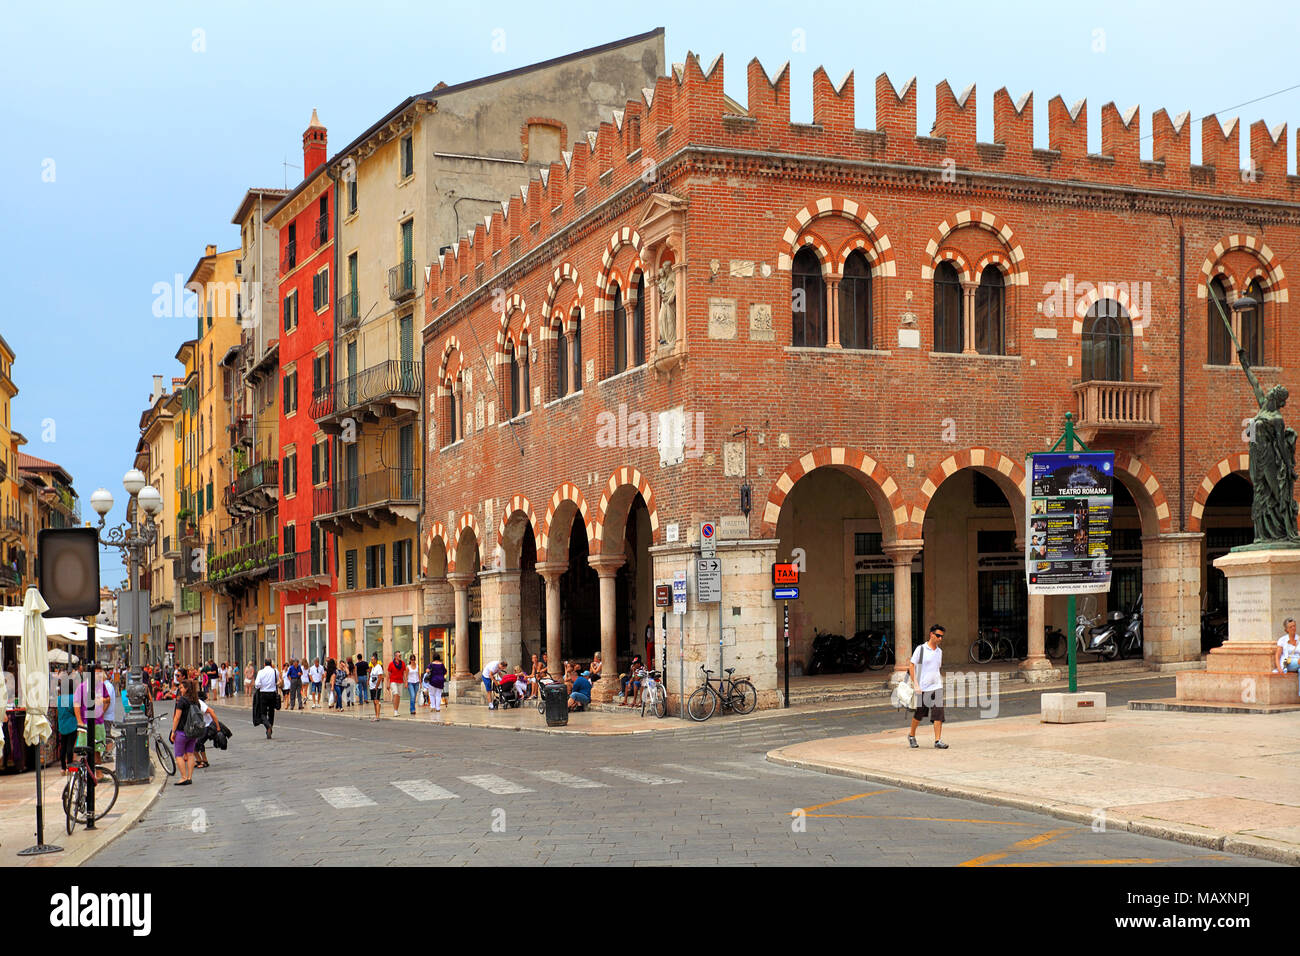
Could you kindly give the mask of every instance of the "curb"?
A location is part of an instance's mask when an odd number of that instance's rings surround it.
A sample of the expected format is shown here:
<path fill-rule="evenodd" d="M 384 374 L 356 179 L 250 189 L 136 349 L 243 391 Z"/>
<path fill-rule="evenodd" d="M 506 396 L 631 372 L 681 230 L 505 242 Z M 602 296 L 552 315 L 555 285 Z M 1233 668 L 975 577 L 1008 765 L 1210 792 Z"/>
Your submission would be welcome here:
<path fill-rule="evenodd" d="M 1043 814 L 1076 823 L 1091 825 L 1097 821 L 1094 809 L 1070 803 L 1019 797 L 1004 792 L 947 784 L 937 784 L 921 778 L 863 770 L 838 764 L 820 763 L 785 756 L 783 748 L 766 753 L 766 760 L 777 765 L 847 777 L 928 793 Z M 1293 866 L 1300 865 L 1300 847 L 1284 845 L 1262 838 L 1239 834 L 1231 834 L 1191 825 L 1142 818 L 1132 819 L 1105 812 L 1103 823 L 1106 829 L 1122 831 L 1208 849 L 1236 853 L 1254 858 Z"/>
<path fill-rule="evenodd" d="M 138 808 L 120 819 L 118 828 L 94 848 L 83 848 L 59 861 L 58 866 L 79 866 L 87 862 L 129 831 L 142 816 L 156 803 L 166 786 L 168 778 L 166 774 L 159 772 L 163 779 L 156 787 L 152 796 Z"/>

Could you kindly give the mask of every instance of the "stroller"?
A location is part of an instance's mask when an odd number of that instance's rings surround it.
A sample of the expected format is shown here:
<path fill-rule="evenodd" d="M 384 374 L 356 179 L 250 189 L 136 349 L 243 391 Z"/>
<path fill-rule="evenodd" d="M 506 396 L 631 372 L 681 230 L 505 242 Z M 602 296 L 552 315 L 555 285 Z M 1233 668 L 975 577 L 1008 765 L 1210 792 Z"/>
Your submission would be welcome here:
<path fill-rule="evenodd" d="M 500 709 L 521 707 L 522 697 L 517 686 L 517 674 L 506 674 L 493 684 L 493 693 L 495 704 Z"/>

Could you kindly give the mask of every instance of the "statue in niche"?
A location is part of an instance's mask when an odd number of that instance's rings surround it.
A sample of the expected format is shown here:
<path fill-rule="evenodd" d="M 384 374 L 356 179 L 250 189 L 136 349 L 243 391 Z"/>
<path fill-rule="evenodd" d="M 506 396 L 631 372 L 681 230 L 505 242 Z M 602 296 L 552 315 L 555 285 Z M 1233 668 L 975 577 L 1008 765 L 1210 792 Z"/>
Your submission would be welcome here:
<path fill-rule="evenodd" d="M 675 345 L 677 336 L 676 329 L 675 279 L 673 266 L 669 263 L 664 263 L 659 272 L 657 282 L 660 299 L 660 305 L 658 315 L 659 345 L 662 350 L 669 351 Z"/>

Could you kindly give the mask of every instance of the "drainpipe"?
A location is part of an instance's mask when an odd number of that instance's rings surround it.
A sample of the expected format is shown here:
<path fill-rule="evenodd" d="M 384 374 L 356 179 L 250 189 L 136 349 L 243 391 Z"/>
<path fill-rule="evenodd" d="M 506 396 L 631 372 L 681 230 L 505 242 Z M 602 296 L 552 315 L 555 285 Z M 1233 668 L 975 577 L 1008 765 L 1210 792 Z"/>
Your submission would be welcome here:
<path fill-rule="evenodd" d="M 1181 223 L 1179 229 L 1179 316 L 1180 320 L 1179 337 L 1179 532 L 1186 532 L 1186 525 L 1185 418 L 1186 399 L 1185 388 L 1186 316 L 1185 285 L 1185 234 Z"/>

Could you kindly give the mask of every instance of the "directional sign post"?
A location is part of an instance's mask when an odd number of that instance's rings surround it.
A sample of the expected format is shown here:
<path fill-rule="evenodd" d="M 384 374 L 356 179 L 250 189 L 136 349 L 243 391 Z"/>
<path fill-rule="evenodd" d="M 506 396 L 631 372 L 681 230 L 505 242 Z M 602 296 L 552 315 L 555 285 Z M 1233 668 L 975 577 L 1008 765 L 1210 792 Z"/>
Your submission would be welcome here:
<path fill-rule="evenodd" d="M 773 599 L 782 601 L 797 600 L 799 597 L 799 591 L 798 587 L 775 587 L 773 590 Z"/>
<path fill-rule="evenodd" d="M 790 647 L 789 624 L 789 608 L 788 601 L 799 599 L 799 569 L 796 563 L 777 563 L 772 566 L 773 592 L 773 599 L 783 601 L 783 637 L 785 649 L 784 681 L 785 685 L 785 707 L 789 707 Z"/>
<path fill-rule="evenodd" d="M 721 603 L 721 561 L 716 558 L 699 558 L 696 562 L 697 594 L 697 603 Z"/>

